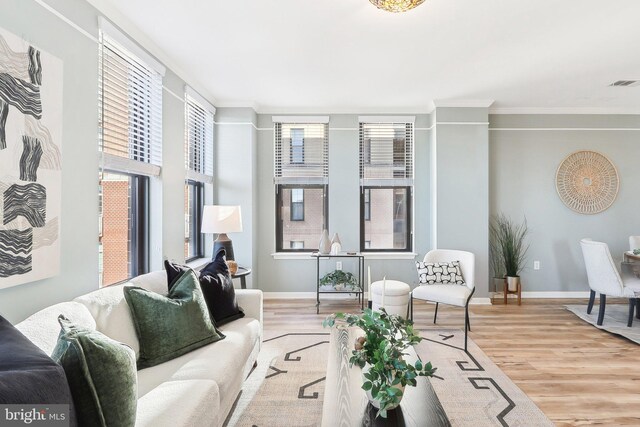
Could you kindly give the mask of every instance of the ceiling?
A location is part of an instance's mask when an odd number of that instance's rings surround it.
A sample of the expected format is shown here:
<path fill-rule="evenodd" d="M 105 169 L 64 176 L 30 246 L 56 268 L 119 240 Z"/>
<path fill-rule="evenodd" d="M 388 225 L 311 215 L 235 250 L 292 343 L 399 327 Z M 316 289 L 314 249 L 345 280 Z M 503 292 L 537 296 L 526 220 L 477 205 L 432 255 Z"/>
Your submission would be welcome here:
<path fill-rule="evenodd" d="M 171 63 L 167 65 L 184 71 L 215 99 L 217 106 L 252 106 L 260 112 L 429 112 L 435 103 L 472 105 L 494 100 L 493 109 L 506 111 L 555 111 L 640 113 L 640 87 L 608 87 L 615 80 L 640 79 L 640 58 L 637 43 L 640 39 L 640 0 L 429 0 L 414 10 L 399 15 L 381 11 L 365 0 L 89 0 L 127 30 L 115 15 L 124 17 L 151 41 Z"/>

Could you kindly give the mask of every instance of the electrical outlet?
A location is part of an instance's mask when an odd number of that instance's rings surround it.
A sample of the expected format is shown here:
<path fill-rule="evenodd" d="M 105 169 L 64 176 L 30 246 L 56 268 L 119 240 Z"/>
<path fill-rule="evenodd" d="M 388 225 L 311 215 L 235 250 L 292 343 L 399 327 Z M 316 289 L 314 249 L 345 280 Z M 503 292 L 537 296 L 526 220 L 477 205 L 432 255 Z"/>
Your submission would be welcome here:
<path fill-rule="evenodd" d="M 342 270 L 342 263 L 341 261 L 337 261 L 336 264 L 336 270 Z"/>
<path fill-rule="evenodd" d="M 533 264 L 534 268 L 534 270 L 540 270 L 540 262 L 541 261 L 535 260 Z"/>

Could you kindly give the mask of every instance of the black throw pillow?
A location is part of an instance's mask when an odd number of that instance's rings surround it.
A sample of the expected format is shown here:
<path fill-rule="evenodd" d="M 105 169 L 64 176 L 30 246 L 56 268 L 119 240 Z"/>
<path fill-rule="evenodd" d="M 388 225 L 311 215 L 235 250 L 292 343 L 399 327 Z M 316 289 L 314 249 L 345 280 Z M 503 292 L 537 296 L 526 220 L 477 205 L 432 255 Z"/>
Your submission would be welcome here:
<path fill-rule="evenodd" d="M 165 270 L 167 274 L 167 278 L 168 290 L 170 291 L 178 278 L 186 271 L 190 269 L 188 266 L 179 264 L 168 260 L 164 261 Z"/>
<path fill-rule="evenodd" d="M 225 259 L 226 254 L 224 250 L 220 250 L 216 255 L 215 259 L 201 270 L 200 275 L 200 285 L 211 316 L 215 321 L 216 325 L 219 326 L 240 318 L 244 317 L 244 312 L 238 305 L 232 280 Z"/>

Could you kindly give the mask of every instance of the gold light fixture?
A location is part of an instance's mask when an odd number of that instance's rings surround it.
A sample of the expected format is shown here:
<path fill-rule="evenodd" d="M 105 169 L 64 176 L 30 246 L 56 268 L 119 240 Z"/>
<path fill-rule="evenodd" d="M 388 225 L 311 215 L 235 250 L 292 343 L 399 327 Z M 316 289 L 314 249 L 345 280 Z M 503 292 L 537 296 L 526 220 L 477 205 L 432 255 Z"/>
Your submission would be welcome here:
<path fill-rule="evenodd" d="M 370 0 L 370 2 L 378 8 L 387 11 L 396 13 L 399 12 L 404 12 L 412 9 L 423 3 L 426 0 Z"/>

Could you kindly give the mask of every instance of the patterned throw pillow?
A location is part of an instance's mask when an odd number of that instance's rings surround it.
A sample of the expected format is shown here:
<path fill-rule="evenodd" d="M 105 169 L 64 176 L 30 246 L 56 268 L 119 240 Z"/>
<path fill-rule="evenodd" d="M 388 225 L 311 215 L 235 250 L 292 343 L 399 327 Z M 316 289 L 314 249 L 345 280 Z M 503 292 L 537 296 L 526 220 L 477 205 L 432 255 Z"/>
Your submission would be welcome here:
<path fill-rule="evenodd" d="M 451 284 L 466 285 L 460 268 L 460 261 L 453 261 L 451 262 L 432 263 L 418 262 L 416 263 L 420 284 Z"/>

